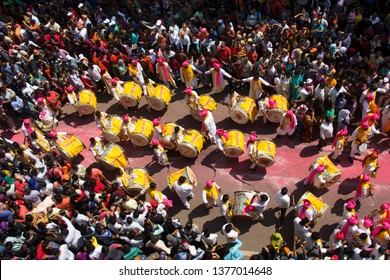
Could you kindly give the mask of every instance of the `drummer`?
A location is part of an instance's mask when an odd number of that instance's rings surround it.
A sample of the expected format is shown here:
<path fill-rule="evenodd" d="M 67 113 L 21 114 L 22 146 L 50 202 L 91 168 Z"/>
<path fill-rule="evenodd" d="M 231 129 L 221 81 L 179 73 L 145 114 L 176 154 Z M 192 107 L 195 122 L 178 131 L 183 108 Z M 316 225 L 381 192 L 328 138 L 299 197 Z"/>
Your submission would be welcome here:
<path fill-rule="evenodd" d="M 215 62 L 212 68 L 204 73 L 207 75 L 212 74 L 212 78 L 213 86 L 212 93 L 221 93 L 224 89 L 226 85 L 225 80 L 224 82 L 224 77 L 231 79 L 233 78 L 235 80 L 231 75 L 221 68 L 221 64 Z"/>
<path fill-rule="evenodd" d="M 290 110 L 289 110 L 285 113 L 284 113 L 281 119 L 279 128 L 277 129 L 278 131 L 278 136 L 281 135 L 286 135 L 286 134 L 290 137 L 291 137 L 295 130 L 297 126 L 297 120 L 295 114 Z"/>
<path fill-rule="evenodd" d="M 372 178 L 376 178 L 376 173 L 380 166 L 379 167 L 378 160 L 379 152 L 378 150 L 374 150 L 374 151 L 368 153 L 363 160 L 362 165 L 362 166 L 364 169 L 363 174 L 365 174 L 369 173 Z"/>
<path fill-rule="evenodd" d="M 88 140 L 90 140 L 90 144 L 89 149 L 93 155 L 96 161 L 98 161 L 100 157 L 104 152 L 104 145 L 102 139 L 98 137 L 92 137 Z"/>
<path fill-rule="evenodd" d="M 261 98 L 264 91 L 262 87 L 262 85 L 265 85 L 273 88 L 276 89 L 276 86 L 274 86 L 269 83 L 265 80 L 261 78 L 259 73 L 256 71 L 255 73 L 254 71 L 253 77 L 242 79 L 242 82 L 246 82 L 250 83 L 249 97 L 253 99 L 255 102 L 259 100 Z"/>
<path fill-rule="evenodd" d="M 176 145 L 176 149 L 177 151 L 180 144 L 183 140 L 186 133 L 186 130 L 181 127 L 177 125 L 176 125 L 172 134 L 171 141 Z"/>
<path fill-rule="evenodd" d="M 202 133 L 203 133 L 208 136 L 209 139 L 212 144 L 215 144 L 216 142 L 216 126 L 214 120 L 214 118 L 211 112 L 212 111 L 206 110 L 208 109 L 204 109 L 200 111 L 200 115 L 203 117 L 202 124 Z"/>
<path fill-rule="evenodd" d="M 219 197 L 218 193 L 222 192 L 221 191 L 221 187 L 217 184 L 216 184 L 214 180 L 207 180 L 206 183 L 205 187 L 203 189 L 202 194 L 202 198 L 203 202 L 208 210 L 212 209 L 215 205 L 216 207 L 218 202 Z"/>
<path fill-rule="evenodd" d="M 125 139 L 123 140 L 129 140 L 130 138 L 130 136 L 134 130 L 136 121 L 137 119 L 134 117 L 130 118 L 128 114 L 127 114 L 122 117 L 122 129 L 123 135 Z"/>
<path fill-rule="evenodd" d="M 149 194 L 150 198 L 154 200 L 160 205 L 164 205 L 166 210 L 168 209 L 166 208 L 172 207 L 172 201 L 168 200 L 168 198 L 161 192 L 157 189 L 157 187 L 156 183 L 152 182 L 151 182 L 148 187 L 146 187 L 143 189 L 141 191 L 138 195 L 133 198 L 136 200 L 138 200 L 140 196 L 144 195 L 147 193 Z"/>
<path fill-rule="evenodd" d="M 102 131 L 103 131 L 108 127 L 111 116 L 108 114 L 104 112 L 96 111 L 95 113 L 96 119 L 95 119 L 97 127 Z"/>
<path fill-rule="evenodd" d="M 320 164 L 315 164 L 310 172 L 308 177 L 305 179 L 304 184 L 306 186 L 312 183 L 315 187 L 319 188 L 323 188 L 324 184 L 327 182 L 324 177 L 325 165 L 324 163 Z"/>
<path fill-rule="evenodd" d="M 158 164 L 162 166 L 169 166 L 167 152 L 160 144 L 158 139 L 154 138 L 151 143 L 154 152 L 157 157 L 158 161 Z"/>
<path fill-rule="evenodd" d="M 141 86 L 144 94 L 146 96 L 148 96 L 144 76 L 146 76 L 141 65 L 138 61 L 137 59 L 132 59 L 130 64 L 128 64 L 129 73 L 133 80 L 135 82 Z"/>
<path fill-rule="evenodd" d="M 252 212 L 253 221 L 254 220 L 263 220 L 264 218 L 263 212 L 264 212 L 270 200 L 269 196 L 268 194 L 264 192 L 260 192 L 260 193 L 254 195 L 251 200 L 249 205 L 246 206 L 243 211 L 243 214 L 246 214 Z"/>
<path fill-rule="evenodd" d="M 247 142 L 248 151 L 248 155 L 249 155 L 251 162 L 252 160 L 252 164 L 250 167 L 251 170 L 254 171 L 256 166 L 256 162 L 254 160 L 257 148 L 256 147 L 256 143 L 257 137 L 255 132 L 252 132 Z"/>
<path fill-rule="evenodd" d="M 163 60 L 165 59 L 161 57 L 157 59 L 156 69 L 156 73 L 161 81 L 163 81 L 166 86 L 169 87 L 170 87 L 170 85 L 175 88 L 177 88 L 176 83 L 173 78 L 173 72 L 171 68 L 168 63 Z"/>
<path fill-rule="evenodd" d="M 24 134 L 25 138 L 28 138 L 29 142 L 36 148 L 38 149 L 40 147 L 38 147 L 33 144 L 34 140 L 33 138 L 32 140 L 31 134 L 34 132 L 36 132 L 36 128 L 35 127 L 31 125 L 31 119 L 24 119 L 23 122 L 21 129 L 23 134 Z"/>
<path fill-rule="evenodd" d="M 268 98 L 268 94 L 266 93 L 265 92 L 265 96 L 258 101 L 259 110 L 258 112 L 258 116 L 262 116 L 263 118 L 263 124 L 266 124 L 268 119 L 268 115 L 267 113 L 269 109 L 272 109 L 276 107 L 277 103 L 276 101 Z"/>
<path fill-rule="evenodd" d="M 67 135 L 67 132 L 58 132 L 57 130 L 53 130 L 51 131 L 50 131 L 48 135 L 47 135 L 50 140 L 51 138 L 51 143 L 52 149 L 56 150 L 58 145 L 59 147 L 67 138 L 64 136 Z"/>
<path fill-rule="evenodd" d="M 295 206 L 296 213 L 298 218 L 301 220 L 302 220 L 305 218 L 307 218 L 310 222 L 314 220 L 318 217 L 320 216 L 316 215 L 315 216 L 315 211 L 313 206 L 312 205 L 311 201 L 307 199 L 303 199 L 303 200 L 302 204 Z"/>
<path fill-rule="evenodd" d="M 190 106 L 192 108 L 198 108 L 199 104 L 199 98 L 198 94 L 194 91 L 192 87 L 187 87 L 185 91 L 185 101 L 189 107 Z"/>
<path fill-rule="evenodd" d="M 338 158 L 341 154 L 345 145 L 345 142 L 348 138 L 348 132 L 347 127 L 344 127 L 344 129 L 340 130 L 337 134 L 333 141 L 332 148 L 335 148 L 332 158 L 333 159 L 337 162 L 341 162 L 340 161 Z"/>
<path fill-rule="evenodd" d="M 372 186 L 370 183 L 371 175 L 368 173 L 365 174 L 360 176 L 359 179 L 359 183 L 357 188 L 356 191 L 354 199 L 356 201 L 362 200 L 370 196 L 373 196 L 372 191 L 370 194 L 370 190 L 372 190 Z"/>
<path fill-rule="evenodd" d="M 235 107 L 240 100 L 241 99 L 244 97 L 242 96 L 235 91 L 233 91 L 225 98 L 224 103 L 228 105 L 229 109 L 229 112 Z"/>
<path fill-rule="evenodd" d="M 216 132 L 216 144 L 218 149 L 225 155 L 225 151 L 224 151 L 227 139 L 228 139 L 228 132 L 223 130 L 224 129 L 217 129 Z"/>
<path fill-rule="evenodd" d="M 153 126 L 153 138 L 157 138 L 159 140 L 161 139 L 163 130 L 163 126 L 160 121 L 162 119 L 160 118 L 156 118 L 152 120 Z"/>
<path fill-rule="evenodd" d="M 118 80 L 120 79 L 116 77 L 110 80 L 110 85 L 111 85 L 109 89 L 112 93 L 112 94 L 117 101 L 120 102 L 120 99 L 123 93 L 123 86 L 121 85 L 125 82 Z"/>
<path fill-rule="evenodd" d="M 70 85 L 65 88 L 65 93 L 66 91 L 68 101 L 76 110 L 77 112 L 77 108 L 78 98 L 77 94 L 74 90 L 73 86 L 71 85 Z M 79 116 L 81 117 L 82 115 L 79 111 Z"/>
<path fill-rule="evenodd" d="M 357 127 L 351 136 L 352 142 L 351 146 L 351 150 L 349 158 L 352 164 L 354 159 L 354 158 L 358 151 L 358 146 L 363 145 L 361 144 L 366 144 L 370 133 L 379 134 L 386 136 L 388 136 L 387 135 L 376 130 L 377 131 L 372 131 L 368 122 L 362 122 L 359 127 Z"/>
<path fill-rule="evenodd" d="M 30 134 L 31 144 L 31 145 L 45 153 L 51 153 L 51 145 L 44 135 L 36 131 L 34 131 Z"/>

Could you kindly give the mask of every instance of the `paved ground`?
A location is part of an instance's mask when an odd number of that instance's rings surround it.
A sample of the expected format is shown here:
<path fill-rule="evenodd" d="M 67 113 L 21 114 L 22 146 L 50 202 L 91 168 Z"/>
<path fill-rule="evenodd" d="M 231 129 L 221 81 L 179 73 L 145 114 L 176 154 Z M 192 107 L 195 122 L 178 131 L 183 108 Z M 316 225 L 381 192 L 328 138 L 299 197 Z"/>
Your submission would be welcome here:
<path fill-rule="evenodd" d="M 197 225 L 209 228 L 213 232 L 219 233 L 224 221 L 219 215 L 219 208 L 213 209 L 210 213 L 206 212 L 201 202 L 201 193 L 204 182 L 209 179 L 214 179 L 222 188 L 222 192 L 233 196 L 234 191 L 243 190 L 255 190 L 269 192 L 271 199 L 263 221 L 255 223 L 245 220 L 234 220 L 234 224 L 241 230 L 240 238 L 243 242 L 243 249 L 249 251 L 257 251 L 269 242 L 269 236 L 274 232 L 277 217 L 275 193 L 285 186 L 297 201 L 308 189 L 330 206 L 314 229 L 320 231 L 322 239 L 327 239 L 335 226 L 341 220 L 343 203 L 354 196 L 358 181 L 357 177 L 362 172 L 361 157 L 352 166 L 348 161 L 347 156 L 349 145 L 346 149 L 344 157 L 338 166 L 343 174 L 340 181 L 329 188 L 324 190 L 318 190 L 312 187 L 303 187 L 303 180 L 308 174 L 308 168 L 315 158 L 332 153 L 330 145 L 319 154 L 316 147 L 317 141 L 309 144 L 303 143 L 298 139 L 279 138 L 274 140 L 277 146 L 276 164 L 266 169 L 257 168 L 255 172 L 249 169 L 250 161 L 247 153 L 236 159 L 225 158 L 215 147 L 206 144 L 197 159 L 190 159 L 183 157 L 177 152 L 169 152 L 169 158 L 173 163 L 169 169 L 160 167 L 156 162 L 150 147 L 134 147 L 129 143 L 121 143 L 132 166 L 143 167 L 147 168 L 158 185 L 168 197 L 173 199 L 175 206 L 169 214 L 180 218 L 183 224 L 190 218 Z M 184 96 L 182 85 L 172 99 L 167 110 L 149 113 L 146 109 L 145 98 L 141 100 L 138 109 L 131 109 L 127 111 L 108 96 L 98 96 L 98 110 L 113 114 L 123 115 L 128 113 L 137 117 L 145 117 L 151 120 L 156 117 L 162 117 L 162 122 L 174 122 L 188 128 L 201 129 L 201 123 L 193 118 L 189 113 L 189 109 L 183 100 Z M 359 213 L 363 216 L 378 208 L 382 202 L 390 200 L 390 171 L 389 140 L 380 138 L 375 138 L 376 146 L 381 151 L 379 161 L 381 168 L 378 173 L 378 178 L 371 180 L 375 187 L 375 199 L 368 199 L 362 203 Z M 172 194 L 166 186 L 166 177 L 169 173 L 187 166 L 191 166 L 197 177 L 199 184 L 195 191 L 195 198 L 190 202 L 192 210 L 185 210 L 176 196 Z M 251 124 L 241 125 L 237 124 L 230 119 L 227 106 L 220 104 L 226 94 L 212 95 L 219 102 L 214 117 L 218 128 L 230 129 L 235 128 L 244 132 L 247 140 L 249 132 L 254 131 L 260 136 L 273 139 L 276 134 L 277 125 L 271 123 L 264 125 L 260 119 Z M 95 125 L 93 114 L 80 118 L 71 106 L 67 105 L 65 110 L 71 114 L 60 121 L 58 130 L 78 135 L 85 144 L 89 146 L 89 138 L 101 134 Z M 293 232 L 292 220 L 294 215 L 293 211 L 289 211 L 286 216 L 285 225 L 280 231 L 291 246 Z M 86 148 L 76 160 L 86 165 L 94 163 L 93 155 Z M 198 90 L 199 94 L 206 93 L 210 90 L 206 88 Z M 13 137 L 14 140 L 23 141 L 20 134 Z M 224 243 L 224 237 L 220 236 L 220 243 Z M 108 177 L 113 175 L 108 172 Z"/>

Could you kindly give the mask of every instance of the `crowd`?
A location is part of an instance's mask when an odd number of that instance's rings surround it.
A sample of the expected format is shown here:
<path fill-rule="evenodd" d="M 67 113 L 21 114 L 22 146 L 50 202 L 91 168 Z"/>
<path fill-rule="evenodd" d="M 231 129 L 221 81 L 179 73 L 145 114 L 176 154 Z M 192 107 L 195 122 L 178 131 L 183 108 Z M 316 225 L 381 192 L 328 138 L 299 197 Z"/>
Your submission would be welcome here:
<path fill-rule="evenodd" d="M 347 139 L 351 140 L 351 151 L 348 157 L 351 162 L 370 145 L 374 145 L 380 137 L 387 137 L 390 130 L 390 62 L 390 26 L 389 1 L 327 0 L 234 0 L 170 0 L 153 1 L 91 0 L 81 1 L 5 0 L 0 5 L 0 123 L 4 131 L 25 134 L 26 141 L 22 144 L 1 137 L 0 212 L 0 258 L 5 259 L 92 259 L 174 259 L 181 260 L 214 259 L 237 260 L 245 258 L 241 249 L 240 231 L 231 220 L 232 202 L 214 181 L 206 181 L 201 197 L 207 209 L 218 205 L 227 222 L 220 231 L 227 241 L 217 245 L 218 234 L 189 222 L 183 223 L 169 215 L 169 208 L 176 207 L 152 182 L 135 197 L 129 196 L 123 189 L 127 174 L 124 169 L 116 169 L 117 178 L 110 182 L 100 169 L 72 164 L 54 149 L 64 134 L 55 130 L 58 120 L 67 116 L 63 109 L 66 104 L 76 105 L 79 91 L 90 90 L 99 96 L 111 94 L 119 102 L 123 82 L 133 81 L 141 87 L 142 94 L 148 97 L 149 84 L 158 82 L 173 90 L 185 86 L 186 103 L 199 104 L 198 88 L 207 88 L 211 94 L 220 93 L 228 95 L 225 102 L 231 108 L 244 96 L 248 96 L 255 102 L 264 123 L 268 121 L 269 110 L 278 105 L 269 97 L 274 94 L 283 96 L 291 107 L 281 117 L 277 135 L 301 138 L 303 142 L 313 142 L 313 134 L 319 133 L 318 151 L 331 144 L 335 150 L 331 160 L 336 163 L 340 160 Z M 374 213 L 358 213 L 356 205 L 374 193 L 369 178 L 377 176 L 379 150 L 368 152 L 363 161 L 363 171 L 356 171 L 360 178 L 355 197 L 344 205 L 343 218 L 325 243 L 313 226 L 320 215 L 315 215 L 310 200 L 303 200 L 303 205 L 293 205 L 285 187 L 277 195 L 280 212 L 279 226 L 283 226 L 286 210 L 295 206 L 293 249 L 287 247 L 279 231 L 271 235 L 269 245 L 249 258 L 256 259 L 389 259 L 390 221 L 390 203 L 385 202 Z M 200 112 L 204 136 L 223 150 L 224 131 L 216 128 L 211 111 L 204 109 Z M 269 194 L 260 192 L 249 201 L 242 214 L 253 213 L 254 220 L 264 219 L 263 213 L 270 199 Z M 181 176 L 173 186 L 185 208 L 191 208 L 187 197 L 193 197 L 192 186 Z M 159 141 L 159 121 L 154 120 L 156 138 L 151 143 L 160 165 L 169 165 L 167 154 Z M 323 163 L 313 166 L 305 183 L 321 187 L 325 184 Z M 101 153 L 104 139 L 93 138 L 89 148 L 96 159 Z M 96 111 L 96 125 L 104 129 L 106 113 Z M 133 130 L 129 116 L 124 116 L 125 132 Z M 252 134 L 248 141 L 248 149 L 252 149 L 257 136 Z M 179 128 L 173 141 L 180 142 Z M 144 200 L 146 193 L 152 200 Z"/>

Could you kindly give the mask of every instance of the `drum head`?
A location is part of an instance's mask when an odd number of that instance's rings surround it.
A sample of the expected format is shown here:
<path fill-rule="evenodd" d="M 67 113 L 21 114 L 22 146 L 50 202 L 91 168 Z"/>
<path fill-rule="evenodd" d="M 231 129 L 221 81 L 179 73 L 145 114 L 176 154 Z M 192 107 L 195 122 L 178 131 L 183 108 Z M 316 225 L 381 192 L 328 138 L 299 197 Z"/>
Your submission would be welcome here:
<path fill-rule="evenodd" d="M 72 158 L 69 153 L 60 147 L 57 147 L 60 154 L 65 160 L 70 161 L 72 160 Z"/>
<path fill-rule="evenodd" d="M 99 162 L 102 166 L 104 168 L 108 170 L 115 170 L 115 166 L 114 166 L 103 158 L 99 158 Z"/>
<path fill-rule="evenodd" d="M 165 100 L 160 99 L 160 98 L 153 96 L 148 98 L 150 106 L 155 110 L 160 111 L 164 109 L 165 109 L 166 105 L 164 101 Z"/>
<path fill-rule="evenodd" d="M 239 124 L 245 124 L 249 121 L 249 117 L 248 113 L 243 110 L 240 108 L 233 108 L 231 112 L 230 111 L 230 115 L 233 121 Z"/>
<path fill-rule="evenodd" d="M 237 147 L 231 146 L 233 147 L 226 147 L 225 150 L 225 156 L 231 158 L 237 158 L 243 154 L 245 152 L 243 151 Z"/>
<path fill-rule="evenodd" d="M 126 193 L 132 197 L 137 196 L 143 189 L 143 187 L 137 185 L 133 185 L 129 187 L 123 187 L 123 189 Z"/>
<path fill-rule="evenodd" d="M 325 183 L 323 188 L 327 188 L 336 183 L 340 180 L 341 176 L 341 173 L 337 173 L 330 175 L 330 176 L 327 182 Z"/>
<path fill-rule="evenodd" d="M 83 115 L 87 115 L 91 114 L 95 112 L 95 108 L 91 105 L 87 104 L 82 104 L 77 107 L 78 112 L 82 114 Z"/>
<path fill-rule="evenodd" d="M 176 147 L 175 143 L 171 141 L 171 137 L 170 136 L 166 136 L 162 138 L 161 137 L 160 142 L 163 147 L 171 150 L 176 148 Z"/>
<path fill-rule="evenodd" d="M 122 95 L 120 99 L 120 102 L 125 106 L 130 107 L 134 107 L 138 105 L 139 101 L 140 100 L 138 100 L 132 96 L 130 95 Z"/>
<path fill-rule="evenodd" d="M 116 143 L 121 141 L 121 138 L 117 135 L 109 132 L 105 132 L 104 134 L 103 132 L 103 136 L 107 141 Z"/>
<path fill-rule="evenodd" d="M 280 123 L 282 117 L 284 112 L 282 109 L 278 108 L 273 108 L 275 109 L 270 109 L 267 114 L 268 116 L 268 120 L 271 122 L 276 123 Z"/>
<path fill-rule="evenodd" d="M 150 139 L 144 135 L 139 133 L 135 133 L 137 134 L 133 134 L 130 136 L 132 143 L 136 146 L 138 146 L 143 147 L 148 145 L 150 141 Z"/>
<path fill-rule="evenodd" d="M 196 158 L 198 154 L 197 152 L 197 148 L 194 146 L 190 144 L 184 142 L 180 143 L 180 144 L 178 148 L 181 155 L 182 155 L 189 158 Z"/>
<path fill-rule="evenodd" d="M 360 144 L 358 148 L 359 152 L 365 152 L 366 151 L 368 146 L 367 143 L 364 143 Z"/>
<path fill-rule="evenodd" d="M 262 154 L 264 155 L 259 155 L 255 160 L 257 165 L 261 167 L 268 167 L 273 165 L 274 163 L 274 159 L 270 156 L 266 154 Z"/>
<path fill-rule="evenodd" d="M 200 115 L 199 110 L 191 108 L 190 111 L 191 114 L 196 120 L 201 121 L 202 121 L 202 116 Z"/>

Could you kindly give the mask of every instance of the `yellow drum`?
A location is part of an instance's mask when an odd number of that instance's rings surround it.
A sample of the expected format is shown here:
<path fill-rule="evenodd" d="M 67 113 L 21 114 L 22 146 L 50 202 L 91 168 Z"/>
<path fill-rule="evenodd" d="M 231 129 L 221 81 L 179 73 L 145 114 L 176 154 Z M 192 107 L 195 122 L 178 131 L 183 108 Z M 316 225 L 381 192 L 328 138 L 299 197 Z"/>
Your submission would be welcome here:
<path fill-rule="evenodd" d="M 170 91 L 166 86 L 162 85 L 157 85 L 156 87 L 150 86 L 147 87 L 149 96 L 148 97 L 148 102 L 151 107 L 155 110 L 160 111 L 165 109 L 165 107 L 169 104 L 172 95 Z"/>
<path fill-rule="evenodd" d="M 172 191 L 174 182 L 178 181 L 178 179 L 182 176 L 186 177 L 188 183 L 195 187 L 197 186 L 197 180 L 195 175 L 191 168 L 187 166 L 187 167 L 184 168 L 176 171 L 168 175 L 167 180 L 168 186 Z"/>
<path fill-rule="evenodd" d="M 276 146 L 274 142 L 272 140 L 268 139 L 258 139 L 255 144 L 256 150 L 254 154 L 252 157 L 256 164 L 257 165 L 261 167 L 267 167 L 272 166 L 275 162 L 276 150 Z"/>
<path fill-rule="evenodd" d="M 211 97 L 207 95 L 200 95 L 198 99 L 199 103 L 199 105 L 198 107 L 192 106 L 190 106 L 190 112 L 191 114 L 196 120 L 201 121 L 202 121 L 202 116 L 199 114 L 200 110 L 205 109 L 209 110 L 210 111 L 215 111 L 217 107 L 217 104 L 215 100 Z"/>
<path fill-rule="evenodd" d="M 99 163 L 105 168 L 109 170 L 113 170 L 116 168 L 121 168 L 126 166 L 127 164 L 127 159 L 125 155 L 125 153 L 122 147 L 118 145 L 113 143 L 109 143 L 104 149 L 104 150 L 103 154 L 99 157 Z"/>
<path fill-rule="evenodd" d="M 174 132 L 175 127 L 178 126 L 174 123 L 168 122 L 166 123 L 165 124 L 162 133 L 162 137 L 160 140 L 161 145 L 165 148 L 170 149 L 175 149 L 176 147 L 175 143 L 172 140 L 172 136 Z"/>
<path fill-rule="evenodd" d="M 305 192 L 299 200 L 298 199 L 297 205 L 302 205 L 305 198 L 306 199 L 310 201 L 312 205 L 312 209 L 314 210 L 314 215 L 321 214 L 319 213 L 324 214 L 327 209 L 329 206 L 321 200 L 315 196 L 310 192 Z M 317 223 L 319 219 L 319 216 L 315 221 L 314 219 L 314 223 Z"/>
<path fill-rule="evenodd" d="M 123 91 L 121 96 L 120 97 L 120 103 L 127 107 L 133 107 L 137 106 L 142 96 L 142 90 L 141 86 L 134 82 L 130 81 L 124 83 Z"/>
<path fill-rule="evenodd" d="M 140 147 L 147 146 L 150 142 L 151 141 L 153 134 L 153 122 L 147 119 L 141 118 L 139 119 L 138 119 L 135 125 L 133 132 L 130 136 L 132 143 L 136 146 L 142 146 Z"/>
<path fill-rule="evenodd" d="M 90 90 L 83 90 L 79 92 L 79 98 L 77 106 L 77 111 L 83 115 L 88 115 L 94 113 L 96 109 L 97 103 L 96 97 L 94 92 Z"/>
<path fill-rule="evenodd" d="M 36 131 L 37 138 L 35 139 L 34 140 L 41 149 L 45 152 L 49 154 L 53 153 L 52 152 L 50 143 L 38 129 Z"/>
<path fill-rule="evenodd" d="M 268 109 L 268 114 L 267 112 L 268 118 L 268 120 L 274 123 L 280 123 L 281 119 L 283 115 L 289 108 L 289 104 L 286 98 L 282 95 L 271 95 L 269 99 L 276 101 L 276 107 L 274 108 Z"/>
<path fill-rule="evenodd" d="M 203 136 L 202 135 L 199 131 L 194 129 L 189 129 L 191 130 L 187 130 L 182 142 L 180 144 L 178 148 L 180 153 L 184 156 L 189 158 L 193 158 L 197 157 L 201 150 L 202 150 L 204 142 L 205 141 Z"/>
<path fill-rule="evenodd" d="M 131 196 L 135 196 L 139 194 L 142 189 L 149 186 L 149 184 L 154 181 L 153 180 L 149 175 L 149 171 L 147 170 L 148 169 L 135 167 L 129 170 L 130 179 L 129 177 L 129 179 L 128 186 L 123 189 Z"/>
<path fill-rule="evenodd" d="M 258 114 L 258 112 L 255 101 L 254 100 L 250 98 L 245 96 L 246 97 L 241 98 L 237 103 L 232 109 L 230 113 L 230 115 L 233 120 L 234 121 L 239 124 L 245 124 L 249 121 L 254 122 L 257 114 Z"/>
<path fill-rule="evenodd" d="M 245 149 L 244 139 L 244 135 L 241 131 L 237 130 L 229 130 L 228 133 L 228 138 L 225 144 L 225 149 L 224 147 L 225 155 L 226 157 L 235 158 L 239 157 L 240 156 L 244 153 Z"/>
<path fill-rule="evenodd" d="M 123 122 L 121 118 L 118 116 L 114 116 L 110 118 L 109 123 L 105 130 L 103 131 L 103 135 L 104 137 L 107 141 L 116 143 L 121 141 L 122 127 Z"/>
<path fill-rule="evenodd" d="M 73 135 L 72 135 L 57 146 L 57 148 L 61 156 L 65 158 L 66 160 L 70 161 L 74 159 L 76 157 L 85 149 L 85 145 L 84 144 L 77 136 Z"/>
<path fill-rule="evenodd" d="M 243 211 L 245 207 L 249 204 L 255 194 L 259 194 L 259 192 L 255 191 L 243 190 L 245 191 L 235 191 L 234 194 L 235 196 L 233 210 L 233 218 L 248 219 L 253 219 L 252 214 L 253 213 L 248 213 L 244 214 Z"/>
<path fill-rule="evenodd" d="M 319 164 L 317 165 L 324 163 L 325 165 L 325 170 L 323 173 L 324 178 L 326 182 L 322 188 L 326 188 L 332 185 L 337 182 L 338 182 L 341 177 L 341 172 L 332 162 L 326 155 L 315 160 L 311 166 L 310 165 L 310 170 L 312 170 L 314 165 Z"/>

